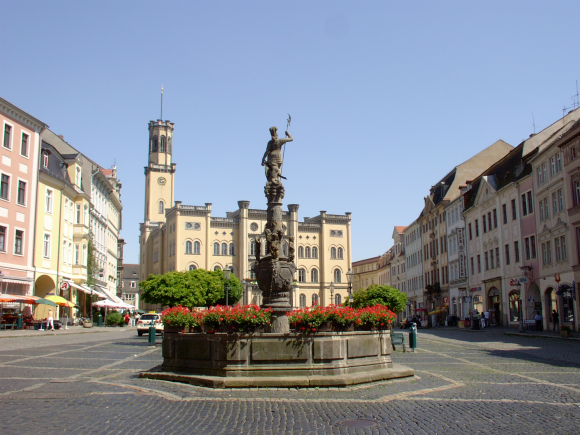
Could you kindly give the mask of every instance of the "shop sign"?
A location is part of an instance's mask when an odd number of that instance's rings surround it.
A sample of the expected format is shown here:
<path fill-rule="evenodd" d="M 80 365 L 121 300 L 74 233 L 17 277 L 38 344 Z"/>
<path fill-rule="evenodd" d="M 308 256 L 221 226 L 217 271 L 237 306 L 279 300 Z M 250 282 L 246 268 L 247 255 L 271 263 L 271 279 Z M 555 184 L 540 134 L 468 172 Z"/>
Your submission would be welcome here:
<path fill-rule="evenodd" d="M 472 292 L 481 291 L 481 287 L 479 285 L 478 287 L 474 287 L 470 288 L 471 293 Z"/>
<path fill-rule="evenodd" d="M 471 296 L 467 296 L 464 298 L 464 302 L 469 303 L 471 303 L 472 298 Z"/>
<path fill-rule="evenodd" d="M 449 297 L 443 297 L 443 304 L 445 305 L 449 305 Z"/>
<path fill-rule="evenodd" d="M 70 284 L 68 282 L 64 281 L 64 283 L 63 281 L 60 287 L 61 290 L 65 291 L 70 289 Z"/>
<path fill-rule="evenodd" d="M 516 286 L 527 283 L 528 281 L 529 280 L 525 277 L 521 277 L 519 278 L 515 278 L 510 280 L 509 285 L 512 286 Z"/>

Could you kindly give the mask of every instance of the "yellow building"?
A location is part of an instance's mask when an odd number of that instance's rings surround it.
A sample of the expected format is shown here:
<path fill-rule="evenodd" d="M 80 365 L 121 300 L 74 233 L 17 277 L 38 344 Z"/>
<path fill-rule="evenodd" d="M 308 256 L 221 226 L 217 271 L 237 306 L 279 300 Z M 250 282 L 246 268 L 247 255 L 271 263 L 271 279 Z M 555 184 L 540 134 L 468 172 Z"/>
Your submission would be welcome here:
<path fill-rule="evenodd" d="M 89 227 L 89 194 L 84 192 L 81 173 L 83 161 L 81 154 L 63 156 L 51 145 L 42 141 L 38 188 L 34 254 L 35 272 L 35 296 L 44 297 L 50 294 L 62 296 L 66 299 L 81 306 L 81 311 L 86 310 L 88 296 L 84 296 L 89 290 L 84 286 L 87 278 L 87 262 Z M 55 315 L 72 317 L 72 309 L 59 309 Z M 35 316 L 39 318 L 46 317 L 44 307 L 40 306 L 35 311 Z"/>
<path fill-rule="evenodd" d="M 212 203 L 201 206 L 183 205 L 181 201 L 174 201 L 174 179 L 176 164 L 172 162 L 172 138 L 175 124 L 160 120 L 149 122 L 149 160 L 145 172 L 146 185 L 145 194 L 144 222 L 140 226 L 140 279 L 145 280 L 152 274 L 161 274 L 175 270 L 183 271 L 199 268 L 214 270 L 230 267 L 235 275 L 243 281 L 245 287 L 243 303 L 261 303 L 261 293 L 254 281 L 252 267 L 255 262 L 255 239 L 262 235 L 267 221 L 267 210 L 249 209 L 250 201 L 238 201 L 238 209 L 224 217 L 211 217 Z M 322 210 L 318 216 L 299 222 L 298 204 L 290 204 L 282 217 L 286 232 L 286 242 L 282 245 L 286 256 L 289 249 L 287 237 L 294 236 L 297 268 L 297 285 L 292 297 L 292 306 L 309 306 L 316 302 L 322 305 L 341 303 L 348 297 L 347 273 L 351 264 L 351 214 L 331 215 Z M 144 304 L 143 309 L 158 309 Z"/>

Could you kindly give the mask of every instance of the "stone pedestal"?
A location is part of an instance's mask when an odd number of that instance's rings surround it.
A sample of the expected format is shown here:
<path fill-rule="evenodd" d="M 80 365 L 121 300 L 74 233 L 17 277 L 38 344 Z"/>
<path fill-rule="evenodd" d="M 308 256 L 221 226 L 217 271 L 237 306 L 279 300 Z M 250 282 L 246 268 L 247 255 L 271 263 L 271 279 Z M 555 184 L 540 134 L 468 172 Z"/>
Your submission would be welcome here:
<path fill-rule="evenodd" d="M 262 334 L 168 334 L 163 341 L 163 354 L 164 360 L 161 370 L 141 373 L 140 377 L 181 382 L 217 388 L 248 387 L 315 387 L 346 386 L 363 383 L 410 376 L 415 374 L 409 367 L 393 364 L 390 355 L 392 350 L 390 333 L 382 331 L 356 331 L 346 332 L 318 333 L 314 335 L 266 333 Z"/>

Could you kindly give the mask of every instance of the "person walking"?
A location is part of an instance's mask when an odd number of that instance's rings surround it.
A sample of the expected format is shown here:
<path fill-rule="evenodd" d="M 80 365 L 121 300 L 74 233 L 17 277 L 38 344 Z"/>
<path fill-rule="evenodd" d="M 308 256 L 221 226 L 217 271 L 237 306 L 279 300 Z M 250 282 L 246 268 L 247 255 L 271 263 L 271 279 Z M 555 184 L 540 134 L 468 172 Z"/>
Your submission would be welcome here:
<path fill-rule="evenodd" d="M 489 310 L 487 310 L 484 312 L 485 322 L 485 326 L 488 327 L 490 326 L 490 314 Z"/>
<path fill-rule="evenodd" d="M 556 333 L 556 330 L 557 328 L 559 333 L 559 316 L 558 312 L 554 309 L 551 316 L 552 318 L 553 328 L 553 332 Z"/>
<path fill-rule="evenodd" d="M 539 311 L 538 311 L 535 316 L 536 331 L 542 331 L 542 317 Z"/>
<path fill-rule="evenodd" d="M 49 309 L 48 314 L 46 328 L 46 330 L 48 330 L 50 326 L 53 331 L 54 329 L 54 324 L 53 313 L 52 309 Z"/>

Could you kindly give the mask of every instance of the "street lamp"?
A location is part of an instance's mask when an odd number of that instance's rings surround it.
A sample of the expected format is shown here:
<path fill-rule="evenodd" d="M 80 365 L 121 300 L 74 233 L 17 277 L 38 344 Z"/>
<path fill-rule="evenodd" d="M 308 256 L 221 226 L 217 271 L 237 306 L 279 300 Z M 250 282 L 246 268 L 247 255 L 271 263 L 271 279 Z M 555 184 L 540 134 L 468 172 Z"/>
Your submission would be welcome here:
<path fill-rule="evenodd" d="M 349 270 L 346 275 L 347 275 L 349 290 L 349 306 L 352 306 L 354 299 L 353 300 L 352 290 L 352 286 L 354 274 L 352 271 L 352 269 L 349 269 Z"/>
<path fill-rule="evenodd" d="M 226 283 L 225 288 L 226 286 L 226 306 L 229 306 L 229 282 L 232 272 L 232 270 L 230 266 L 229 268 L 225 268 L 223 272 Z"/>
<path fill-rule="evenodd" d="M 331 300 L 330 303 L 333 304 L 334 292 L 335 289 L 334 282 L 331 282 L 330 287 L 331 296 Z"/>

